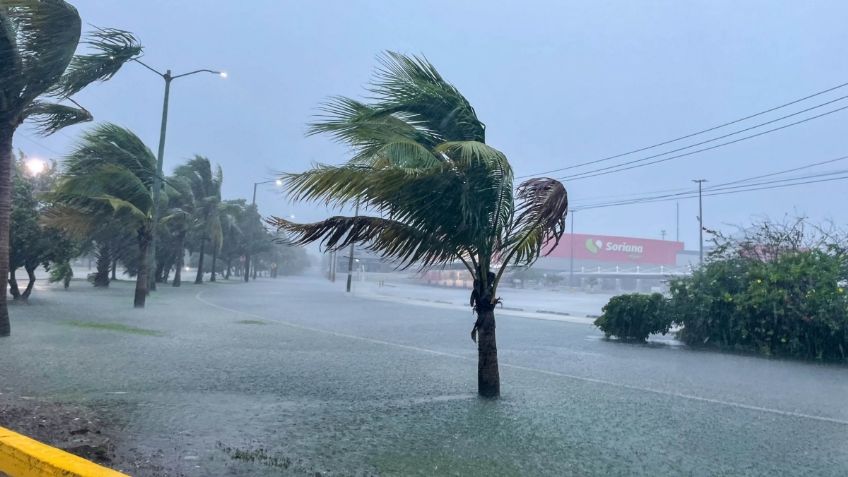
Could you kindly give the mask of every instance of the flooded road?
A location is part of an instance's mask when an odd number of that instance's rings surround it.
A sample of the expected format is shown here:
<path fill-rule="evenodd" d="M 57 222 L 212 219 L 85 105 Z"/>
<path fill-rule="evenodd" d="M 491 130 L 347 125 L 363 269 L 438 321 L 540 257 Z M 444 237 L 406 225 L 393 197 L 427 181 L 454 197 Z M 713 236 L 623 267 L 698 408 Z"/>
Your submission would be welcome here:
<path fill-rule="evenodd" d="M 169 475 L 709 475 L 845 475 L 848 471 L 848 368 L 690 350 L 669 339 L 644 346 L 606 341 L 592 325 L 504 316 L 497 318 L 503 397 L 495 402 L 476 398 L 476 351 L 468 336 L 474 317 L 465 312 L 345 295 L 342 283 L 293 277 L 244 284 L 234 282 L 159 289 L 144 310 L 132 310 L 129 283 L 98 291 L 76 282 L 69 292 L 39 289 L 30 306 L 13 307 L 13 337 L 0 343 L 0 392 L 85 405 L 114 419 L 124 435 L 116 445 L 161 459 Z M 81 326 L 88 323 L 124 323 L 131 331 Z"/>

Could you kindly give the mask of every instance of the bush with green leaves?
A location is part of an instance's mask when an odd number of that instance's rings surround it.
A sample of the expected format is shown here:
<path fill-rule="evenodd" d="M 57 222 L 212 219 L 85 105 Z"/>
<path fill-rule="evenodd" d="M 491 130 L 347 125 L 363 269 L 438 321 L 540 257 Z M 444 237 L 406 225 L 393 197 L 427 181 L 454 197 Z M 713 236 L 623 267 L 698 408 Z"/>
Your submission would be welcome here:
<path fill-rule="evenodd" d="M 765 355 L 790 356 L 822 360 L 845 360 L 848 355 L 848 302 L 844 286 L 839 285 L 845 278 L 841 271 L 843 266 L 841 258 L 821 250 L 807 250 L 784 254 L 767 262 L 740 258 L 710 262 L 690 277 L 676 280 L 671 283 L 670 309 L 675 319 L 684 326 L 678 337 L 688 344 L 717 346 L 724 348 L 754 351 Z"/>
<path fill-rule="evenodd" d="M 830 361 L 846 361 L 848 357 L 848 297 L 845 290 L 848 277 L 848 248 L 843 234 L 811 227 L 801 219 L 787 224 L 764 222 L 744 232 L 741 238 L 716 237 L 716 250 L 705 265 L 689 276 L 670 281 L 669 312 L 675 321 L 683 326 L 678 338 L 689 344 L 755 352 L 770 356 L 787 356 Z"/>
<path fill-rule="evenodd" d="M 647 339 L 649 335 L 660 333 L 664 335 L 668 332 L 672 324 L 671 318 L 667 311 L 666 299 L 659 293 L 651 294 L 629 294 L 612 297 L 608 303 L 603 308 L 603 314 L 593 323 L 602 330 L 607 337 L 614 336 L 622 339 L 643 341 Z"/>

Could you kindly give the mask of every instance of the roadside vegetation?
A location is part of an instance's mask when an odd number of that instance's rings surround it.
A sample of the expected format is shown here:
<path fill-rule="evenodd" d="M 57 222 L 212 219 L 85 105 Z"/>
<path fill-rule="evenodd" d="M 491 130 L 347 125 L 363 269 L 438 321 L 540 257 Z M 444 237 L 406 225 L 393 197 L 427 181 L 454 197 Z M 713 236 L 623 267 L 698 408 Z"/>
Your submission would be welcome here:
<path fill-rule="evenodd" d="M 604 308 L 604 314 L 594 322 L 607 336 L 643 340 L 650 334 L 667 332 L 674 325 L 680 326 L 677 337 L 689 345 L 759 353 L 768 356 L 782 356 L 825 361 L 848 362 L 848 236 L 830 227 L 817 227 L 800 219 L 782 223 L 763 221 L 734 236 L 714 235 L 715 248 L 704 265 L 689 276 L 670 280 L 668 296 L 631 294 L 614 297 Z"/>

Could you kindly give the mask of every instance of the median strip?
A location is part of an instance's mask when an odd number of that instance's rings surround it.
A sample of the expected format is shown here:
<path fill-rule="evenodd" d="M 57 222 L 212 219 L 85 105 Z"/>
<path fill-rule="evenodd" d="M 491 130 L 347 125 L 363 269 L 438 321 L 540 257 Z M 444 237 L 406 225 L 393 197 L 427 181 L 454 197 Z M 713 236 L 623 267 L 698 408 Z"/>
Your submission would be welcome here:
<path fill-rule="evenodd" d="M 124 474 L 104 467 L 59 449 L 52 447 L 10 430 L 0 427 L 0 475 L 4 474 L 10 477 L 39 477 L 43 476 L 58 477 L 128 477 Z"/>

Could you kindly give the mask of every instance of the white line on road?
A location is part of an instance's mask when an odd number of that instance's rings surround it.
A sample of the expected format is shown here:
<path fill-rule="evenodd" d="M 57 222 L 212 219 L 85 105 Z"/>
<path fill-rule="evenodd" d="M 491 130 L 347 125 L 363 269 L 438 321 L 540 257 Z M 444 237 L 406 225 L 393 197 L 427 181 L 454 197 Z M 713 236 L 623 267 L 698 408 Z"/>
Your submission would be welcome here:
<path fill-rule="evenodd" d="M 533 372 L 553 376 L 586 382 L 611 386 L 631 390 L 708 403 L 789 417 L 799 418 L 844 425 L 848 426 L 848 420 L 833 418 L 740 403 L 663 390 L 630 385 L 606 380 L 575 375 L 553 371 L 505 363 L 499 363 L 502 367 Z M 468 361 L 475 361 L 466 356 L 371 338 L 301 325 L 296 323 L 274 319 L 273 321 L 293 328 L 376 344 Z M 263 316 L 225 307 L 208 301 L 200 297 L 205 291 L 200 291 L 194 296 L 197 300 L 209 306 L 241 315 L 268 320 L 269 318 Z"/>

